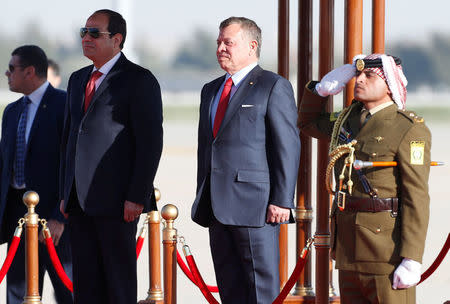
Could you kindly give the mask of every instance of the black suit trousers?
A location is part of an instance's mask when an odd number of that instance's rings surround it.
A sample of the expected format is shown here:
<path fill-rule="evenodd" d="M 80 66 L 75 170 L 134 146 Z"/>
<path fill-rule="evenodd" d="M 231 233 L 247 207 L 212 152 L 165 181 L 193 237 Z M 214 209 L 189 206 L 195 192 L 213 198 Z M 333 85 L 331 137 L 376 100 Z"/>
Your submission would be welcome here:
<path fill-rule="evenodd" d="M 73 187 L 69 202 L 69 216 L 70 238 L 72 246 L 73 264 L 74 303 L 79 304 L 91 303 L 102 304 L 137 304 L 136 234 L 138 220 L 128 223 L 121 218 L 112 217 L 92 216 L 87 215 L 80 207 L 75 196 Z"/>
<path fill-rule="evenodd" d="M 279 293 L 279 232 L 280 228 L 279 224 L 267 224 L 262 227 L 249 227 L 225 225 L 214 219 L 209 229 L 210 244 L 216 277 L 222 304 L 263 304 L 272 303 Z"/>

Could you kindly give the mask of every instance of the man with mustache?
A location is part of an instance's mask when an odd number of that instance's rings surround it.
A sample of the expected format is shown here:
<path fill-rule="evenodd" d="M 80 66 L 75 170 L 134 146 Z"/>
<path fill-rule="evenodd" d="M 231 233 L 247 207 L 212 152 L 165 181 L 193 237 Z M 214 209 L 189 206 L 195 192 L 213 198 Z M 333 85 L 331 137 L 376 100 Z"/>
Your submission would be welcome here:
<path fill-rule="evenodd" d="M 294 207 L 293 203 L 300 153 L 300 143 L 298 130 L 296 126 L 297 115 L 293 91 L 290 82 L 276 74 L 262 69 L 258 64 L 261 46 L 261 31 L 254 21 L 243 17 L 231 17 L 220 23 L 216 54 L 219 65 L 227 74 L 205 85 L 202 89 L 198 135 L 197 195 L 192 208 L 192 219 L 199 224 L 209 228 L 210 244 L 218 286 L 222 303 L 271 303 L 279 292 L 279 254 L 278 239 L 280 223 L 294 222 L 290 209 Z"/>
<path fill-rule="evenodd" d="M 135 304 L 137 300 L 137 279 L 135 241 L 138 220 L 141 213 L 157 209 L 153 194 L 153 183 L 162 151 L 162 104 L 159 83 L 150 71 L 129 61 L 121 51 L 126 37 L 126 23 L 120 13 L 104 9 L 95 12 L 87 19 L 86 24 L 80 31 L 83 53 L 93 64 L 74 72 L 69 79 L 61 158 L 61 212 L 68 216 L 71 235 L 73 257 L 74 295 L 75 303 L 102 303 Z"/>
<path fill-rule="evenodd" d="M 428 181 L 430 164 L 431 135 L 422 118 L 410 111 L 405 110 L 407 80 L 403 73 L 400 58 L 382 54 L 374 54 L 367 56 L 357 56 L 352 64 L 348 64 L 331 71 L 319 82 L 312 81 L 307 84 L 300 108 L 298 125 L 305 134 L 322 139 L 331 139 L 330 151 L 355 139 L 355 156 L 358 161 L 395 161 L 399 164 L 394 167 L 367 168 L 353 171 L 350 178 L 347 173 L 343 181 L 351 180 L 354 185 L 337 182 L 336 193 L 331 212 L 332 254 L 336 261 L 336 267 L 339 271 L 339 283 L 341 303 L 415 303 L 415 285 L 419 282 L 429 215 Z M 329 113 L 325 110 L 328 95 L 338 94 L 352 77 L 356 77 L 353 103 L 339 114 Z M 339 182 L 339 175 L 345 165 L 342 159 L 335 164 L 335 179 Z"/>

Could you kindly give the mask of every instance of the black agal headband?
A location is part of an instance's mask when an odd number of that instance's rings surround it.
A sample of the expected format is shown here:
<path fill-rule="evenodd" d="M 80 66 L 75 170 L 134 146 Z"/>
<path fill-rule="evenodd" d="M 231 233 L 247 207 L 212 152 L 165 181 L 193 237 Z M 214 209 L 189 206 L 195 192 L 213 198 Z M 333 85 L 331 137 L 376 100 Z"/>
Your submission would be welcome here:
<path fill-rule="evenodd" d="M 381 57 L 376 59 L 357 59 L 355 64 L 357 71 L 362 71 L 367 68 L 382 68 L 383 66 Z M 397 57 L 393 56 L 391 56 L 394 60 L 396 65 L 401 65 L 401 59 Z"/>

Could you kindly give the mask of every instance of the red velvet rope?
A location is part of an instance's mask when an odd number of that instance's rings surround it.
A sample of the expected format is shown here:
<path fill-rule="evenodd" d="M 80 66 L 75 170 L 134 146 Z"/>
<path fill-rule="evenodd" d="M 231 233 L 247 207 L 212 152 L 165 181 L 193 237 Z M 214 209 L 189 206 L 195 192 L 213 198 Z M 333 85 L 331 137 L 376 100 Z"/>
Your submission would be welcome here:
<path fill-rule="evenodd" d="M 200 285 L 195 281 L 194 277 L 182 258 L 178 250 L 177 251 L 177 261 L 178 265 L 186 276 L 188 277 L 191 282 L 198 286 Z M 218 288 L 219 287 L 215 286 L 206 285 L 209 291 L 213 293 L 217 293 L 218 292 Z"/>
<path fill-rule="evenodd" d="M 201 275 L 200 274 L 194 259 L 192 255 L 188 255 L 187 254 L 186 259 L 195 281 L 199 282 L 199 285 L 197 285 L 201 291 L 207 301 L 211 304 L 220 304 L 212 295 L 210 291 L 208 289 Z"/>
<path fill-rule="evenodd" d="M 45 237 L 46 246 L 53 265 L 59 277 L 68 290 L 70 290 L 73 294 L 73 286 L 72 282 L 68 277 L 63 267 L 62 266 L 58 256 L 55 249 L 51 235 L 47 237 Z"/>
<path fill-rule="evenodd" d="M 53 265 L 58 275 L 65 286 L 73 293 L 73 284 L 66 274 L 57 254 L 53 243 L 52 236 L 45 238 L 47 249 Z M 138 259 L 143 246 L 144 238 L 140 236 L 137 241 L 136 248 L 136 255 Z M 1 271 L 2 271 L 0 279 L 0 283 L 4 276 L 3 271 L 3 266 Z M 8 257 L 14 243 L 15 239 L 13 239 L 13 242 L 8 253 Z M 5 274 L 10 266 L 8 264 Z M 20 238 L 17 240 L 20 241 Z M 15 251 L 18 248 L 16 247 Z M 11 264 L 11 262 L 8 263 Z M 18 241 L 17 244 L 18 246 Z"/>
<path fill-rule="evenodd" d="M 4 262 L 0 271 L 0 285 L 3 280 L 10 267 L 15 255 L 20 242 L 20 237 L 18 236 L 14 236 L 8 251 L 7 256 Z"/>
<path fill-rule="evenodd" d="M 417 285 L 421 284 L 424 281 L 437 269 L 445 257 L 450 247 L 450 234 L 449 232 L 446 242 L 445 242 L 443 247 L 435 260 L 429 268 L 421 275 L 421 279 Z"/>
<path fill-rule="evenodd" d="M 304 250 L 298 259 L 295 267 L 293 272 L 280 293 L 277 297 L 273 302 L 273 304 L 282 304 L 285 299 L 292 288 L 296 282 L 296 281 L 300 275 L 304 267 L 306 262 L 306 258 L 309 251 L 308 249 L 304 249 Z"/>
<path fill-rule="evenodd" d="M 297 263 L 293 272 L 285 285 L 283 289 L 277 297 L 272 304 L 282 304 L 289 292 L 291 290 L 303 269 L 306 262 L 306 258 L 309 251 L 310 250 L 305 247 L 302 253 L 298 258 Z M 200 289 L 202 293 L 206 299 L 210 304 L 220 304 L 212 295 L 204 281 L 197 267 L 194 259 L 192 255 L 186 255 L 186 259 L 188 263 L 193 278 L 192 282 L 196 281 L 200 284 L 196 284 Z M 177 251 L 177 262 L 178 260 L 178 253 Z"/>
<path fill-rule="evenodd" d="M 138 259 L 140 255 L 143 245 L 144 241 L 144 237 L 143 236 L 139 236 L 137 240 L 136 247 L 136 259 Z"/>

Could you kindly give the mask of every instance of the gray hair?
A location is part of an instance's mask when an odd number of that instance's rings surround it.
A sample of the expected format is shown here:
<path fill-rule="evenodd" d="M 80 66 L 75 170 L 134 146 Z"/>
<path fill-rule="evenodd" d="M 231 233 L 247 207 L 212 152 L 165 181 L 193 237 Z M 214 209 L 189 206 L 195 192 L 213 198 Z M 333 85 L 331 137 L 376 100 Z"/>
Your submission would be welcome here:
<path fill-rule="evenodd" d="M 221 22 L 219 26 L 219 30 L 222 30 L 232 24 L 239 24 L 244 31 L 244 32 L 251 40 L 255 40 L 257 43 L 256 55 L 259 59 L 261 50 L 262 38 L 261 30 L 258 26 L 253 20 L 243 17 L 229 17 Z"/>

